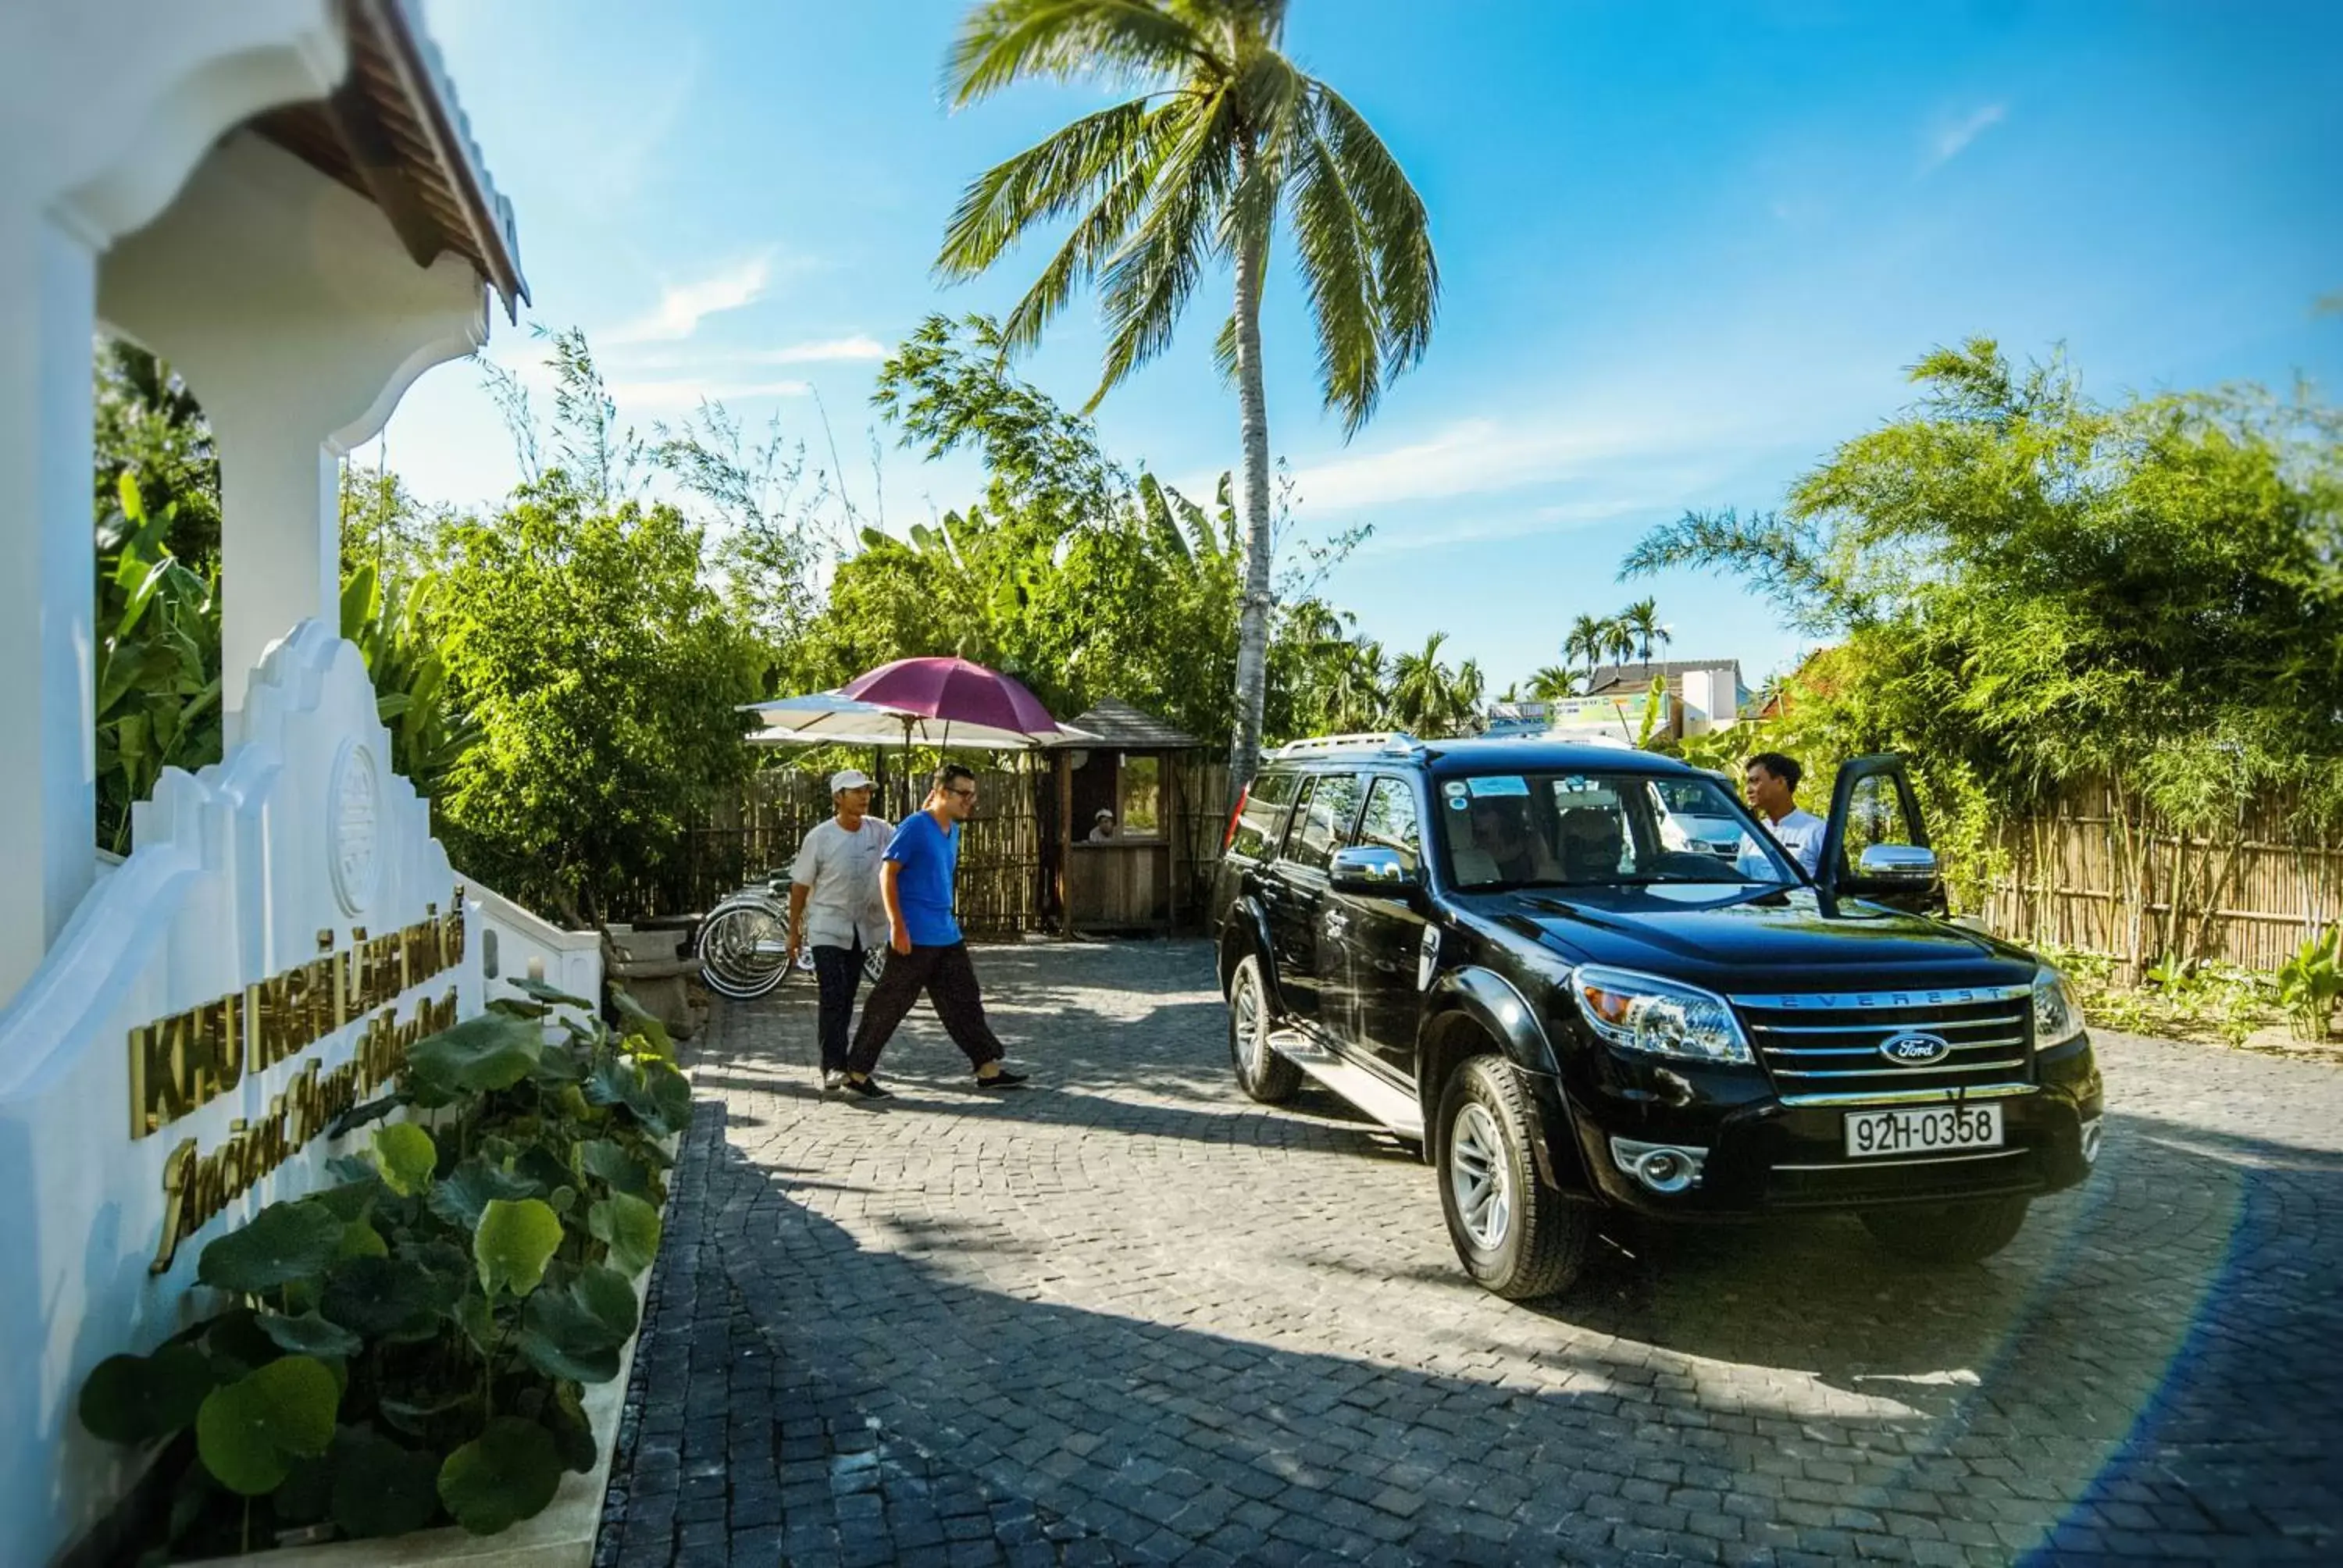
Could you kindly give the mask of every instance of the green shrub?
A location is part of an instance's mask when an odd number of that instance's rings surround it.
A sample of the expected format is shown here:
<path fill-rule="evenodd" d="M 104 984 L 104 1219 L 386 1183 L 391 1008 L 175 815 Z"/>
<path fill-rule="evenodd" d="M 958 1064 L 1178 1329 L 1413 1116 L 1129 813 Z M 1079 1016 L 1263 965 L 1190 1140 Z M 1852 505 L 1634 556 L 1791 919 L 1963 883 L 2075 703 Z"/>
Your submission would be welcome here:
<path fill-rule="evenodd" d="M 2331 1038 L 2338 1002 L 2343 1000 L 2343 927 L 2336 927 L 2306 942 L 2277 971 L 2278 998 L 2289 1013 L 2296 1033 L 2301 1038 L 2322 1042 Z"/>
<path fill-rule="evenodd" d="M 598 1449 L 582 1409 L 583 1384 L 610 1382 L 638 1326 L 634 1282 L 657 1251 L 670 1141 L 689 1121 L 690 1091 L 659 1040 L 568 1023 L 563 1040 L 545 1040 L 547 1005 L 573 1000 L 534 987 L 538 1001 L 509 1001 L 416 1045 L 395 1092 L 348 1113 L 337 1136 L 405 1110 L 412 1118 L 377 1125 L 366 1152 L 334 1159 L 335 1187 L 267 1208 L 203 1250 L 197 1277 L 228 1303 L 148 1355 L 116 1355 L 96 1367 L 81 1392 L 81 1421 L 98 1438 L 185 1455 L 167 1522 L 146 1545 L 147 1562 L 266 1549 L 286 1535 L 381 1536 L 450 1523 L 491 1534 L 543 1510 L 567 1471 L 590 1471 Z"/>

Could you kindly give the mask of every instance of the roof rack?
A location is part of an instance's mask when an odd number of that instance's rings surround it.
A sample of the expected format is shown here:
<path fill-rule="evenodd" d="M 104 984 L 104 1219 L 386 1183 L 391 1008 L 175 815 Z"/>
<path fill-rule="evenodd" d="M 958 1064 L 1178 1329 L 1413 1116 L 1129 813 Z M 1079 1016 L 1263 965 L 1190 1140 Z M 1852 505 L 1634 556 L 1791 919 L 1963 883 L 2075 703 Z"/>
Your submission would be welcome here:
<path fill-rule="evenodd" d="M 1278 748 L 1272 755 L 1282 758 L 1309 757 L 1347 751 L 1376 751 L 1403 753 L 1419 748 L 1423 743 L 1406 731 L 1385 731 L 1348 733 L 1292 740 Z"/>

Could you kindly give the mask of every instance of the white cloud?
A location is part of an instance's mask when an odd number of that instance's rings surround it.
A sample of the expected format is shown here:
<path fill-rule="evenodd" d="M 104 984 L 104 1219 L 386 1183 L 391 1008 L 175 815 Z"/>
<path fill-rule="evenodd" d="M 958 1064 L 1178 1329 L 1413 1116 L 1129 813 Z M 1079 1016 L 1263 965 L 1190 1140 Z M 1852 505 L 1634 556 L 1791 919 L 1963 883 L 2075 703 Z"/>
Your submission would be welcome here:
<path fill-rule="evenodd" d="M 760 348 L 696 343 L 688 347 L 663 348 L 615 339 L 610 360 L 629 371 L 703 372 L 720 367 L 804 365 L 876 361 L 888 356 L 888 347 L 870 337 L 860 334 L 835 338 L 806 341 L 770 348 Z"/>
<path fill-rule="evenodd" d="M 1982 135 L 2006 118 L 2006 103 L 1994 103 L 1981 106 L 1957 121 L 1942 126 L 1930 137 L 1922 172 L 1926 173 L 1947 163 L 1960 155 Z"/>
<path fill-rule="evenodd" d="M 688 378 L 680 379 L 612 382 L 607 390 L 622 409 L 665 410 L 689 410 L 705 401 L 731 403 L 757 397 L 790 397 L 807 396 L 812 389 L 807 381 L 796 379 L 754 382 L 729 382 Z"/>
<path fill-rule="evenodd" d="M 1425 439 L 1385 450 L 1340 457 L 1297 469 L 1297 506 L 1312 516 L 1403 501 L 1426 501 L 1491 493 L 1604 471 L 1640 457 L 1694 448 L 1728 434 L 1713 421 L 1704 424 L 1678 411 L 1662 409 L 1644 422 L 1596 421 L 1568 410 L 1554 410 L 1528 420 L 1466 419 Z"/>
<path fill-rule="evenodd" d="M 648 316 L 608 335 L 607 340 L 615 344 L 685 339 L 692 335 L 705 317 L 747 306 L 763 296 L 771 274 L 772 255 L 769 252 L 744 260 L 699 280 L 666 286 L 659 306 Z"/>
<path fill-rule="evenodd" d="M 784 364 L 876 360 L 886 358 L 888 347 L 867 335 L 855 335 L 840 338 L 807 342 L 742 356 L 745 360 L 759 363 Z"/>

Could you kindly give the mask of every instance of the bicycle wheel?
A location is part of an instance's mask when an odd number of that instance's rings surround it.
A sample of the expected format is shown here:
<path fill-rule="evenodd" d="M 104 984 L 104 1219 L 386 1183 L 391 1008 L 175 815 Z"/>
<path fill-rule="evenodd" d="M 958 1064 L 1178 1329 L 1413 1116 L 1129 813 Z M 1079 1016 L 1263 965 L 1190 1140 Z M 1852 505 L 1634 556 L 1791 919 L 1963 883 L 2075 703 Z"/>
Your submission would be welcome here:
<path fill-rule="evenodd" d="M 719 994 L 736 1000 L 749 1000 L 767 994 L 787 980 L 788 920 L 785 912 L 762 900 L 748 900 L 720 907 L 702 925 L 697 946 L 704 982 Z"/>

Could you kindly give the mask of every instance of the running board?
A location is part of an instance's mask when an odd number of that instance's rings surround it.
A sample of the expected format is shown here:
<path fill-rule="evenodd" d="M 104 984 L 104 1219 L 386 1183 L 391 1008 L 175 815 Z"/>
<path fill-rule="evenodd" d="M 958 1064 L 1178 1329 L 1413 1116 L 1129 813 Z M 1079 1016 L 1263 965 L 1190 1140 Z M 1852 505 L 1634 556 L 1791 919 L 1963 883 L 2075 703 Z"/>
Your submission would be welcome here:
<path fill-rule="evenodd" d="M 1347 1060 L 1296 1030 L 1274 1030 L 1268 1038 L 1269 1047 L 1402 1139 L 1421 1142 L 1425 1135 L 1417 1101 L 1370 1070 Z"/>

